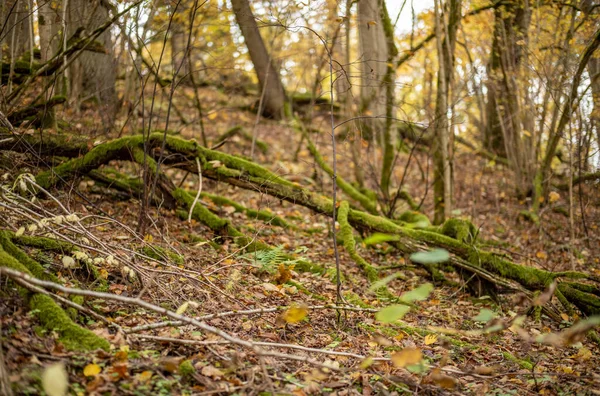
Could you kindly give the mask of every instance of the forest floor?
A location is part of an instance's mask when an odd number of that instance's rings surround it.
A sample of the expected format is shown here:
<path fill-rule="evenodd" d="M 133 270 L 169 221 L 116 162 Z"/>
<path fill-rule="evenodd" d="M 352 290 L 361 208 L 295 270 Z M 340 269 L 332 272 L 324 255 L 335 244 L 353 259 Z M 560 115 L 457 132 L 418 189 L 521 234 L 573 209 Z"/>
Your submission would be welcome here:
<path fill-rule="evenodd" d="M 546 394 L 600 394 L 600 347 L 589 339 L 564 348 L 523 341 L 518 331 L 508 329 L 487 335 L 476 332 L 486 326 L 475 319 L 482 309 L 492 309 L 501 319 L 517 316 L 519 296 L 512 294 L 501 295 L 498 304 L 488 297 L 474 298 L 465 289 L 436 285 L 431 295 L 396 324 L 380 324 L 369 310 L 336 312 L 330 309 L 309 309 L 307 317 L 297 323 L 281 322 L 281 312 L 236 314 L 206 320 L 210 324 L 240 338 L 383 358 L 408 346 L 421 349 L 428 366 L 411 372 L 383 361 L 368 365 L 364 359 L 285 347 L 280 350 L 344 367 L 342 372 L 319 370 L 309 363 L 269 357 L 262 358 L 185 324 L 124 334 L 90 318 L 83 324 L 112 343 L 113 351 L 84 354 L 67 351 L 54 334 L 42 331 L 18 295 L 3 292 L 0 307 L 3 358 L 17 394 L 40 394 L 43 366 L 61 361 L 66 364 L 72 394 L 166 395 L 171 394 L 257 394 L 261 392 L 283 394 L 475 394 L 479 395 Z M 287 229 L 251 219 L 228 205 L 219 206 L 206 197 L 201 204 L 233 222 L 243 233 L 330 269 L 323 275 L 286 270 L 276 259 L 243 254 L 238 246 L 227 241 L 214 247 L 211 231 L 198 223 L 181 220 L 174 211 L 150 209 L 154 221 L 143 237 L 134 236 L 125 226 L 135 228 L 139 214 L 139 201 L 107 198 L 106 191 L 86 178 L 73 185 L 51 191 L 60 202 L 81 218 L 102 211 L 110 218 L 90 217 L 86 220 L 87 231 L 125 257 L 149 245 L 162 248 L 156 261 L 133 262 L 154 274 L 153 285 L 145 287 L 119 265 L 102 264 L 112 294 L 137 297 L 172 310 L 187 308 L 184 314 L 192 316 L 283 306 L 319 306 L 336 303 L 335 265 L 330 219 L 302 207 L 205 179 L 201 191 L 224 196 L 253 209 L 266 209 L 295 226 Z M 580 217 L 570 227 L 567 192 L 561 192 L 542 212 L 539 226 L 518 217 L 528 204 L 513 197 L 509 171 L 473 154 L 459 151 L 456 157 L 455 215 L 469 218 L 480 230 L 480 237 L 517 262 L 554 271 L 575 269 L 600 276 L 600 195 L 597 187 L 585 186 L 582 192 L 586 232 Z M 300 136 L 284 124 L 262 120 L 258 126 L 258 138 L 269 144 L 269 152 L 257 154 L 257 161 L 287 179 L 331 195 L 331 182 L 317 167 L 304 146 L 293 160 Z M 368 248 L 358 244 L 359 253 L 375 266 L 396 266 L 381 275 L 401 274 L 387 286 L 397 296 L 428 281 L 427 273 L 383 245 Z M 86 305 L 124 329 L 166 320 L 165 316 L 120 302 L 89 298 Z M 366 277 L 340 246 L 344 296 L 366 308 L 382 308 L 382 304 L 369 289 Z M 209 109 L 205 130 L 210 139 L 236 125 L 245 125 L 251 134 L 254 115 L 219 105 L 217 98 Z M 405 187 L 418 202 L 427 193 L 423 206 L 425 214 L 431 214 L 431 190 L 426 187 L 427 154 L 416 151 L 407 173 Z M 76 269 L 63 267 L 60 254 L 31 250 L 27 251 L 55 273 L 68 285 L 84 288 L 91 286 Z M 522 327 L 532 336 L 557 331 L 573 324 L 579 317 L 563 314 L 563 323 L 529 315 Z M 338 169 L 350 180 L 353 167 L 347 140 L 338 144 Z M 325 131 L 315 138 L 324 157 L 331 159 L 326 120 L 315 116 L 314 127 Z M 219 150 L 249 156 L 251 145 L 236 136 Z M 101 119 L 84 114 L 73 130 L 101 130 Z M 15 228 L 28 224 L 18 213 L 0 212 L 0 217 Z M 170 124 L 182 137 L 199 139 L 199 128 Z M 197 174 L 183 179 L 180 172 L 171 175 L 192 192 L 198 189 Z M 33 165 L 24 157 L 13 158 L 1 174 Z M 396 180 L 401 179 L 409 155 L 403 154 L 398 157 Z M 56 202 L 44 199 L 41 204 L 49 213 L 60 214 Z M 139 170 L 127 164 L 113 164 L 121 171 L 139 176 Z M 292 278 L 281 286 L 281 277 Z M 76 188 L 86 200 L 74 193 Z"/>

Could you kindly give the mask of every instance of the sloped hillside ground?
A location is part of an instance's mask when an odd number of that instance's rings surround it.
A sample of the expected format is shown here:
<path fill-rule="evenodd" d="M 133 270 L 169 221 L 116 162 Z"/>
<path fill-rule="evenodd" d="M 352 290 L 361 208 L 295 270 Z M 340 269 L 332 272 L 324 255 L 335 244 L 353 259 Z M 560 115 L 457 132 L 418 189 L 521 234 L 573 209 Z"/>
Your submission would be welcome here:
<path fill-rule="evenodd" d="M 67 287 L 97 291 L 104 284 L 115 300 L 99 294 L 86 296 L 85 306 L 97 315 L 78 314 L 76 321 L 111 342 L 111 351 L 71 352 L 54 333 L 43 328 L 10 282 L 4 280 L 0 305 L 3 363 L 16 394 L 41 394 L 48 367 L 61 362 L 65 366 L 71 394 L 345 394 L 593 394 L 599 387 L 600 348 L 590 336 L 565 347 L 524 341 L 523 330 L 532 338 L 572 326 L 580 315 L 564 313 L 562 324 L 531 311 L 521 326 L 486 332 L 494 323 L 486 323 L 491 310 L 499 321 L 509 322 L 527 309 L 518 294 L 501 295 L 498 302 L 488 297 L 473 298 L 465 288 L 436 284 L 427 299 L 416 302 L 404 319 L 388 325 L 377 320 L 374 313 L 387 304 L 369 289 L 367 278 L 340 245 L 344 298 L 355 308 L 340 310 L 330 308 L 336 301 L 335 262 L 330 219 L 287 202 L 204 179 L 202 192 L 224 196 L 249 208 L 266 210 L 288 222 L 288 228 L 248 217 L 234 207 L 203 197 L 199 202 L 250 236 L 277 248 L 270 254 L 247 254 L 230 240 L 213 234 L 206 226 L 184 219 L 172 210 L 150 208 L 152 223 L 143 236 L 134 232 L 140 213 L 140 202 L 87 177 L 50 192 L 56 200 L 43 196 L 8 200 L 6 191 L 19 186 L 17 174 L 25 170 L 34 174 L 39 164 L 33 157 L 5 152 L 1 156 L 3 194 L 0 216 L 2 227 L 25 236 L 48 234 L 48 230 L 80 246 L 97 270 L 91 271 L 69 252 L 28 247 L 24 249 Z M 600 276 L 600 246 L 597 227 L 600 222 L 598 185 L 583 185 L 582 196 L 587 234 L 579 217 L 570 229 L 567 192 L 562 192 L 543 210 L 539 227 L 518 216 L 528 203 L 514 199 L 507 170 L 472 153 L 459 151 L 456 160 L 456 215 L 470 219 L 480 230 L 480 237 L 517 262 L 555 271 L 575 269 Z M 283 177 L 329 195 L 332 184 L 303 146 L 293 160 L 301 136 L 286 124 L 260 120 L 257 137 L 269 145 L 266 154 L 257 150 L 257 161 Z M 372 265 L 388 268 L 380 276 L 397 275 L 387 286 L 397 296 L 431 281 L 425 271 L 383 244 L 368 247 L 358 243 L 358 252 Z M 234 108 L 245 99 L 228 97 L 207 88 L 204 93 L 209 104 L 205 124 L 209 141 L 237 124 L 253 133 L 254 115 Z M 212 326 L 273 353 L 260 357 L 252 351 L 188 323 L 152 326 L 170 319 L 162 313 L 132 303 L 126 298 L 135 298 L 190 317 L 199 317 Z M 430 214 L 431 188 L 426 187 L 427 153 L 416 150 L 408 168 L 405 186 L 418 202 L 424 197 L 423 211 Z M 338 169 L 349 181 L 353 176 L 348 137 L 338 139 Z M 331 144 L 326 121 L 316 117 L 313 126 L 324 131 L 313 136 L 322 154 L 331 160 Z M 70 124 L 71 132 L 102 131 L 100 118 L 90 112 Z M 168 128 L 182 137 L 201 139 L 194 112 L 189 113 L 190 126 L 173 121 Z M 250 156 L 250 143 L 236 135 L 219 148 L 224 152 Z M 400 368 L 398 351 L 421 351 L 423 364 Z M 175 182 L 194 192 L 199 188 L 197 175 L 171 172 Z M 300 257 L 324 267 L 324 273 L 300 272 L 294 265 Z M 111 167 L 133 177 L 142 174 L 136 166 L 114 162 Z M 409 157 L 406 152 L 399 157 L 395 180 L 400 180 Z M 56 219 L 67 212 L 77 217 Z M 97 134 L 89 141 L 109 139 Z M 45 229 L 34 227 L 44 218 Z M 365 157 L 365 170 L 370 170 L 369 157 Z M 396 362 L 387 359 L 396 352 Z M 560 306 L 555 298 L 547 303 Z"/>

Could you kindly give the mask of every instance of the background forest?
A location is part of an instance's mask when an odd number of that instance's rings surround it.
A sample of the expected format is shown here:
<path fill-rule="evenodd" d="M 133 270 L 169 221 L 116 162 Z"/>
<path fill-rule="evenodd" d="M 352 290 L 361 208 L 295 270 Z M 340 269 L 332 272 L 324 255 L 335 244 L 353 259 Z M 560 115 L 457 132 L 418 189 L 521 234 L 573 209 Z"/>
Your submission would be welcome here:
<path fill-rule="evenodd" d="M 413 0 L 265 1 L 235 0 L 3 0 L 0 7 L 0 395 L 41 394 L 295 394 L 491 394 L 596 394 L 599 385 L 600 263 L 600 1 L 438 0 L 420 3 Z"/>

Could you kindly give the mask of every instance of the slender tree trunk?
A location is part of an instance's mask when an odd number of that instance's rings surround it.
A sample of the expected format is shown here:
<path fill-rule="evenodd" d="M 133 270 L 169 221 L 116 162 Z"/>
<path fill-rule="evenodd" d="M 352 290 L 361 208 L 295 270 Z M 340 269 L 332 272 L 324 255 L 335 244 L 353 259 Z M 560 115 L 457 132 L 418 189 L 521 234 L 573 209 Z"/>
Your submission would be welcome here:
<path fill-rule="evenodd" d="M 386 64 L 386 71 L 383 80 L 385 96 L 385 119 L 383 133 L 383 158 L 380 184 L 383 195 L 386 200 L 390 203 L 390 189 L 396 152 L 395 148 L 396 138 L 396 134 L 391 133 L 393 126 L 396 125 L 395 118 L 395 89 L 396 69 L 395 64 L 398 51 L 395 45 L 393 27 L 384 2 L 380 4 L 381 14 L 381 21 L 385 35 L 387 46 L 388 58 Z"/>
<path fill-rule="evenodd" d="M 61 21 L 60 17 L 61 13 L 61 2 L 57 1 L 42 1 L 38 3 L 38 26 L 41 62 L 43 63 L 55 56 L 61 46 Z M 42 126 L 53 128 L 57 131 L 58 127 L 54 108 L 50 108 L 43 118 Z M 60 83 L 57 77 L 52 76 L 44 78 L 45 84 L 55 78 L 55 84 L 53 88 L 49 90 L 46 100 L 61 92 L 60 87 Z"/>
<path fill-rule="evenodd" d="M 570 92 L 564 104 L 556 129 L 552 134 L 549 140 L 542 163 L 536 174 L 534 182 L 534 190 L 533 211 L 537 213 L 541 200 L 542 202 L 549 193 L 551 164 L 557 150 L 559 142 L 563 135 L 566 128 L 571 120 L 572 115 L 579 105 L 579 94 L 578 90 L 582 75 L 589 61 L 594 53 L 600 45 L 600 29 L 596 31 L 592 40 L 587 46 L 581 57 L 571 85 Z"/>
<path fill-rule="evenodd" d="M 30 8 L 29 0 L 3 0 L 4 14 L 0 22 L 3 26 L 6 22 L 6 25 L 2 31 L 0 45 L 5 47 L 6 54 L 9 59 L 17 59 L 30 49 L 31 32 L 30 15 L 32 11 Z"/>
<path fill-rule="evenodd" d="M 487 123 L 484 133 L 484 144 L 488 150 L 502 156 L 506 156 L 511 149 L 509 140 L 514 140 L 515 132 L 519 118 L 517 105 L 518 101 L 517 93 L 511 89 L 511 80 L 516 79 L 523 56 L 523 48 L 527 38 L 531 15 L 527 0 L 510 0 L 504 4 L 496 8 L 494 12 L 495 18 L 492 47 L 488 69 L 488 80 L 487 85 L 488 95 L 486 119 Z"/>
<path fill-rule="evenodd" d="M 190 72 L 190 63 L 185 58 L 187 50 L 186 46 L 188 39 L 187 28 L 188 30 L 187 22 L 189 18 L 189 8 L 186 1 L 182 0 L 180 2 L 172 22 L 171 29 L 171 37 L 170 41 L 171 45 L 171 56 L 172 70 L 173 74 L 177 73 L 178 79 L 187 79 Z"/>
<path fill-rule="evenodd" d="M 434 223 L 439 224 L 443 223 L 446 218 L 450 217 L 452 208 L 452 194 L 453 186 L 452 163 L 451 159 L 453 140 L 451 136 L 448 120 L 449 100 L 449 95 L 454 69 L 454 53 L 458 26 L 461 18 L 461 0 L 450 0 L 448 20 L 442 11 L 438 0 L 435 3 L 436 34 L 439 68 L 437 82 L 436 110 L 434 123 L 435 135 L 433 151 L 434 159 L 434 204 L 435 210 Z"/>
<path fill-rule="evenodd" d="M 231 0 L 233 11 L 243 36 L 256 72 L 261 90 L 264 91 L 263 113 L 278 120 L 284 116 L 286 99 L 285 90 L 280 78 L 279 72 L 275 66 L 260 34 L 259 29 L 253 14 L 248 0 Z"/>

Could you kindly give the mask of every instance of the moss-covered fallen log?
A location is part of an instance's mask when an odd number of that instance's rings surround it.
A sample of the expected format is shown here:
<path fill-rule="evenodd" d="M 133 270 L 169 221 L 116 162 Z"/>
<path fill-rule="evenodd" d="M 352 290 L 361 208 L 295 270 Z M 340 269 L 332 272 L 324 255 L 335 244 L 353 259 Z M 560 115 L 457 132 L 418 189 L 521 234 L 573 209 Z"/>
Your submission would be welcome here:
<path fill-rule="evenodd" d="M 386 218 L 349 208 L 347 216 L 348 222 L 353 227 L 364 232 L 376 232 L 390 234 L 395 237 L 393 245 L 406 255 L 433 248 L 444 248 L 451 253 L 450 263 L 472 274 L 489 274 L 488 278 L 506 279 L 508 283 L 513 282 L 530 291 L 543 290 L 554 280 L 579 280 L 588 278 L 588 275 L 577 272 L 555 273 L 514 263 L 502 256 L 481 249 L 469 240 L 468 235 L 460 232 L 455 235 L 459 239 L 431 230 L 414 229 Z M 287 180 L 257 164 L 238 157 L 202 147 L 195 141 L 189 141 L 167 135 L 165 145 L 172 165 L 191 172 L 196 172 L 196 158 L 202 165 L 203 177 L 224 182 L 238 187 L 265 194 L 307 207 L 318 213 L 331 216 L 333 204 L 331 199 Z M 49 171 L 42 172 L 37 176 L 38 183 L 47 188 L 62 181 L 87 172 L 98 167 L 136 147 L 141 147 L 142 136 L 132 136 L 104 143 L 95 147 L 83 156 L 66 162 Z M 590 295 L 585 309 L 577 305 L 584 312 L 597 313 L 596 302 L 600 300 L 597 296 Z M 151 134 L 147 143 L 151 147 L 159 147 L 164 137 L 160 134 Z M 574 304 L 582 304 L 582 299 L 563 293 Z M 227 222 L 219 223 L 210 228 L 228 230 Z M 190 195 L 186 192 L 179 199 L 191 200 Z"/>
<path fill-rule="evenodd" d="M 596 182 L 600 181 L 600 171 L 596 172 L 584 173 L 581 175 L 573 178 L 572 183 L 574 185 L 587 182 L 589 181 L 592 182 Z M 555 187 L 561 190 L 568 190 L 569 188 L 569 183 L 567 182 L 568 183 L 563 183 L 555 185 Z"/>
<path fill-rule="evenodd" d="M 49 296 L 30 292 L 25 287 L 19 287 L 18 291 L 28 302 L 31 310 L 35 312 L 43 327 L 49 332 L 56 331 L 59 335 L 59 339 L 68 349 L 89 351 L 99 349 L 109 350 L 110 344 L 104 339 L 75 323 L 63 309 Z M 15 245 L 11 240 L 10 233 L 0 230 L 0 266 L 4 266 L 35 277 L 39 279 L 57 282 L 57 278 L 45 271 L 43 267 Z"/>
<path fill-rule="evenodd" d="M 9 114 L 7 118 L 14 126 L 25 120 L 33 118 L 38 121 L 38 125 L 47 126 L 49 121 L 47 120 L 52 114 L 52 108 L 66 102 L 66 96 L 55 96 L 45 101 L 46 102 L 30 105 L 19 109 Z"/>

